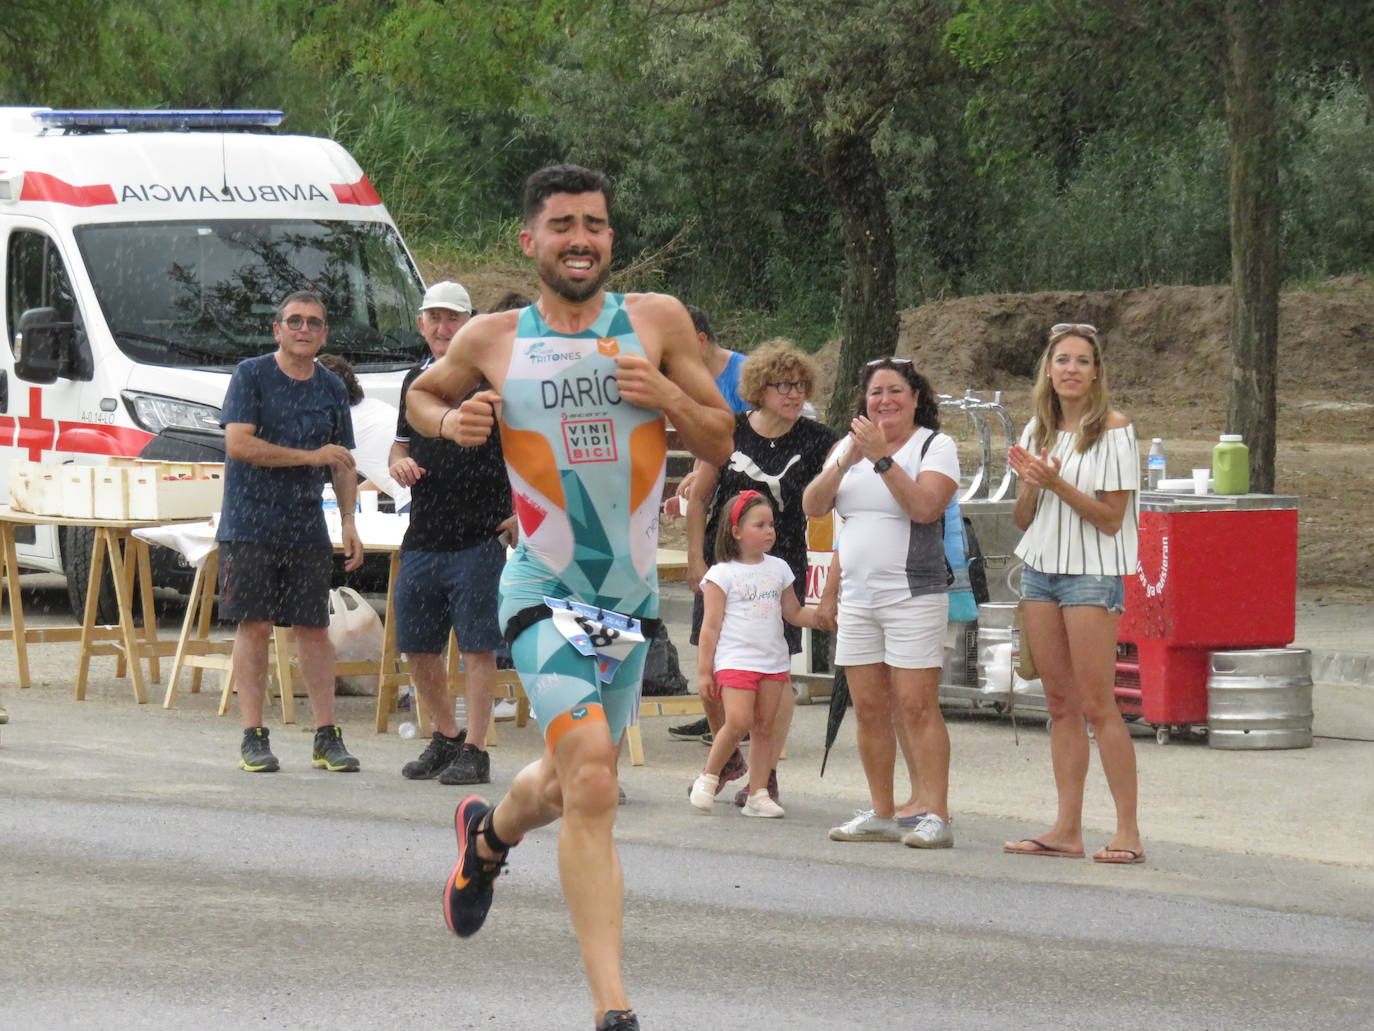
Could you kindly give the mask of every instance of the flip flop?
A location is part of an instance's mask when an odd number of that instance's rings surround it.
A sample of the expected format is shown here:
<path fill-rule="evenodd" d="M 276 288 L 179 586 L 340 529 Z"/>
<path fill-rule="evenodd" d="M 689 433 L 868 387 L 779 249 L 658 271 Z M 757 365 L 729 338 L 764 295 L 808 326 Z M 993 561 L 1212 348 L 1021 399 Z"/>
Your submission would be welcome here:
<path fill-rule="evenodd" d="M 1016 855 L 1070 858 L 1084 858 L 1083 850 L 1071 851 L 1054 848 L 1036 839 L 1022 839 L 1020 842 L 1004 844 L 1002 852 Z M 1019 847 L 1027 845 L 1032 846 L 1027 848 Z"/>
<path fill-rule="evenodd" d="M 1105 845 L 1092 856 L 1093 862 L 1112 865 L 1129 865 L 1142 864 L 1146 861 L 1145 852 L 1122 848 L 1112 848 Z M 1123 854 L 1128 858 L 1112 858 L 1113 854 Z"/>

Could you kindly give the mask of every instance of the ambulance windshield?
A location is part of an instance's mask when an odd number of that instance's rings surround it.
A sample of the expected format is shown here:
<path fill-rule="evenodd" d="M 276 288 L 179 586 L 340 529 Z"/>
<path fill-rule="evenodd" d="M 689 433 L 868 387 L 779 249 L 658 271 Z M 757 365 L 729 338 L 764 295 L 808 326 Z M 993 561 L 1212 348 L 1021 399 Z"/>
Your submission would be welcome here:
<path fill-rule="evenodd" d="M 329 323 L 328 350 L 349 360 L 357 368 L 392 368 L 411 365 L 426 348 L 415 323 L 423 286 L 393 227 L 382 223 L 303 220 L 210 220 L 93 224 L 76 228 L 75 236 L 107 324 L 118 346 L 133 360 L 150 364 L 207 367 L 232 366 L 242 359 L 276 349 L 272 328 L 276 302 L 294 290 L 313 289 L 325 299 Z"/>

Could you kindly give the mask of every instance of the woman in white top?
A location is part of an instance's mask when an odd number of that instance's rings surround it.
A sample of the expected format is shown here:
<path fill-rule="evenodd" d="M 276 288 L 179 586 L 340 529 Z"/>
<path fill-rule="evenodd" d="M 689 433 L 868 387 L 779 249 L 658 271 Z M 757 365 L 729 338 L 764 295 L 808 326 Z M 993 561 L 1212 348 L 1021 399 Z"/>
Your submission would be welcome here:
<path fill-rule="evenodd" d="M 1052 327 L 1032 395 L 1034 415 L 1008 458 L 1020 481 L 1012 518 L 1025 533 L 1015 551 L 1025 564 L 1022 579 L 1023 616 L 1030 649 L 1039 673 L 1051 716 L 1051 751 L 1059 809 L 1054 825 L 1040 836 L 1006 844 L 1003 850 L 1012 854 L 1082 858 L 1082 804 L 1090 752 L 1086 723 L 1091 723 L 1116 812 L 1116 833 L 1092 858 L 1099 863 L 1133 864 L 1145 861 L 1137 820 L 1137 774 L 1133 745 L 1116 703 L 1114 691 L 1117 627 L 1124 604 L 1124 576 L 1136 572 L 1139 458 L 1135 432 L 1126 416 L 1111 409 L 1096 328 L 1085 324 L 1059 324 Z"/>
<path fill-rule="evenodd" d="M 820 516 L 834 509 L 845 519 L 839 537 L 840 597 L 834 662 L 845 667 L 856 716 L 859 749 L 873 806 L 831 831 L 830 838 L 841 841 L 901 841 L 913 847 L 941 848 L 953 845 L 948 820 L 949 736 L 937 703 L 951 575 L 943 546 L 943 517 L 960 479 L 954 440 L 939 432 L 938 401 L 928 382 L 916 372 L 909 358 L 885 358 L 868 363 L 860 376 L 860 404 L 848 437 L 838 443 L 802 497 L 807 516 Z M 893 725 L 917 753 L 919 778 L 905 812 L 896 811 L 893 788 L 896 742 Z"/>

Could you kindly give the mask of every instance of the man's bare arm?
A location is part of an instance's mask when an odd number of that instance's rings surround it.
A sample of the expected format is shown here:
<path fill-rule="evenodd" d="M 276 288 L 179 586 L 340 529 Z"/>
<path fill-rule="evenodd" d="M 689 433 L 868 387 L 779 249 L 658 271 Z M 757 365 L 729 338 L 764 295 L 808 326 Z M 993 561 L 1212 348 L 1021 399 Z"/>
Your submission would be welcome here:
<path fill-rule="evenodd" d="M 718 467 L 726 462 L 732 450 L 734 417 L 701 358 L 699 345 L 690 318 L 684 306 L 674 298 L 659 294 L 634 295 L 632 318 L 646 329 L 652 329 L 659 344 L 659 369 L 638 355 L 617 356 L 617 377 L 622 396 L 636 405 L 661 409 L 677 431 L 684 445 L 698 458 Z"/>
<path fill-rule="evenodd" d="M 225 428 L 226 455 L 230 458 L 263 467 L 330 466 L 346 469 L 351 472 L 355 469 L 355 461 L 350 451 L 339 444 L 328 444 L 313 450 L 296 449 L 273 444 L 258 438 L 255 424 L 239 423 L 228 423 Z"/>
<path fill-rule="evenodd" d="M 406 395 L 407 418 L 413 430 L 427 436 L 458 440 L 458 419 L 455 406 L 480 383 L 484 376 L 495 383 L 494 370 L 482 367 L 489 362 L 501 332 L 511 332 L 517 319 L 516 313 L 502 313 L 475 319 L 467 323 L 453 339 L 446 353 L 416 378 Z"/>

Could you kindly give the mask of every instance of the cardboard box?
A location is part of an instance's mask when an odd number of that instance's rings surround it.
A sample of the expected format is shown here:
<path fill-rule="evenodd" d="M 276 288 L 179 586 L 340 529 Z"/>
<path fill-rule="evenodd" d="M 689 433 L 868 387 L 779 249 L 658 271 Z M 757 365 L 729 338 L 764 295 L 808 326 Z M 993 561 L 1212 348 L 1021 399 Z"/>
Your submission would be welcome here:
<path fill-rule="evenodd" d="M 94 469 L 90 466 L 68 464 L 60 467 L 61 473 L 61 514 L 68 517 L 89 519 L 94 517 Z"/>
<path fill-rule="evenodd" d="M 32 468 L 35 464 L 27 460 L 16 460 L 11 463 L 9 473 L 10 505 L 15 511 L 26 512 L 32 512 L 31 486 Z"/>
<path fill-rule="evenodd" d="M 94 509 L 98 519 L 128 519 L 128 467 L 119 465 L 94 468 Z"/>
<path fill-rule="evenodd" d="M 210 479 L 188 479 L 166 478 L 162 473 L 194 468 L 191 463 L 142 463 L 126 470 L 127 496 L 126 518 L 141 520 L 176 519 L 210 515 L 221 508 L 224 482 L 222 478 Z"/>

